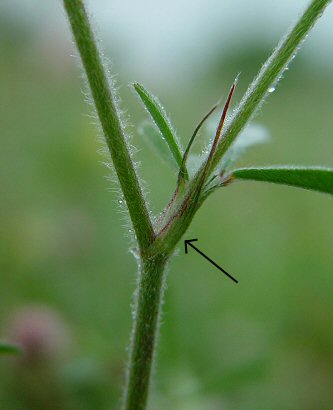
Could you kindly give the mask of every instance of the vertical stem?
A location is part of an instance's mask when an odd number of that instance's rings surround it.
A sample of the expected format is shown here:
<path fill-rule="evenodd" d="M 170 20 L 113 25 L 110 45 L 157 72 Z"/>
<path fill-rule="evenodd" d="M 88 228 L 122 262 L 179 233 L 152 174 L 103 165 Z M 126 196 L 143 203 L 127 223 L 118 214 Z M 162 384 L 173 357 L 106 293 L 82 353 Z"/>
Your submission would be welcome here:
<path fill-rule="evenodd" d="M 123 407 L 124 410 L 143 410 L 146 408 L 152 365 L 158 332 L 159 323 L 159 319 L 164 291 L 163 286 L 165 274 L 165 266 L 166 262 L 165 258 L 159 256 L 149 260 L 143 261 L 139 281 L 139 293 L 134 312 L 134 317 L 133 332 L 130 350 L 129 365 L 127 376 L 125 395 Z"/>
<path fill-rule="evenodd" d="M 154 238 L 154 233 L 149 214 L 136 172 L 130 154 L 116 101 L 115 91 L 109 83 L 100 53 L 97 47 L 95 38 L 91 29 L 86 11 L 82 0 L 64 0 L 64 5 L 67 12 L 76 45 L 79 51 L 86 74 L 96 109 L 111 156 L 129 212 L 136 235 L 140 249 L 143 250 L 149 246 Z"/>
<path fill-rule="evenodd" d="M 89 22 L 85 8 L 82 0 L 63 0 L 69 19 L 76 44 L 78 48 L 87 77 L 96 108 L 120 183 L 126 201 L 142 255 L 145 253 L 154 240 L 155 236 L 147 208 L 131 158 L 126 141 L 113 90 L 110 86 Z M 153 258 L 143 257 L 139 283 L 139 291 L 137 303 L 135 309 L 135 316 L 125 395 L 124 410 L 142 410 L 146 408 L 151 371 L 158 329 L 159 316 L 163 293 L 163 283 L 166 258 L 158 251 Z"/>

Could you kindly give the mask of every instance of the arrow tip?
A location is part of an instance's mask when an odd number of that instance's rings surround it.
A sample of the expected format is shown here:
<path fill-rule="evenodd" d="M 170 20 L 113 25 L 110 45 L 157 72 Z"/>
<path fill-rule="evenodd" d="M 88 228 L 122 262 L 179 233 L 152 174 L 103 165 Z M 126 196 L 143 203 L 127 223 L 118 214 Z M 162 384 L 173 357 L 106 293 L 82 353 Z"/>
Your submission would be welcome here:
<path fill-rule="evenodd" d="M 198 241 L 198 239 L 192 239 L 188 240 L 184 240 L 185 250 L 186 255 L 188 252 L 188 246 L 191 242 Z"/>

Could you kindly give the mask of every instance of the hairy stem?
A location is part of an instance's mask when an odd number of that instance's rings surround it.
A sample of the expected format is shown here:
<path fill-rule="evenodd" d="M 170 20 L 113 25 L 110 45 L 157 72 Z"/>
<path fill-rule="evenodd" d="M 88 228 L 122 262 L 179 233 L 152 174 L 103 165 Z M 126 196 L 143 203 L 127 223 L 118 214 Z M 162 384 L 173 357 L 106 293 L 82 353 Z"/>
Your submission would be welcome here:
<path fill-rule="evenodd" d="M 146 406 L 159 322 L 159 317 L 162 303 L 166 262 L 193 219 L 194 215 L 202 201 L 200 197 L 204 180 L 200 177 L 203 169 L 198 172 L 182 195 L 180 202 L 171 203 L 175 207 L 168 214 L 168 219 L 160 230 L 155 234 L 127 144 L 120 116 L 117 109 L 114 92 L 108 81 L 87 16 L 82 0 L 63 0 L 70 22 L 73 33 L 85 70 L 95 105 L 129 211 L 140 249 L 141 267 L 136 305 L 134 311 L 134 322 L 123 409 L 128 410 L 144 410 Z M 250 86 L 228 126 L 223 133 L 221 140 L 216 142 L 211 152 L 212 158 L 204 175 L 206 180 L 223 155 L 263 101 L 271 86 L 275 84 L 307 34 L 330 0 L 313 0 L 297 24 L 283 40 L 265 64 L 254 81 Z"/>
<path fill-rule="evenodd" d="M 150 245 L 154 237 L 154 233 L 146 205 L 129 151 L 126 141 L 125 135 L 120 116 L 117 109 L 114 91 L 109 83 L 98 48 L 92 31 L 89 22 L 85 8 L 82 0 L 64 0 L 65 9 L 66 9 L 75 41 L 81 57 L 97 112 L 113 162 L 130 215 L 130 216 L 141 251 Z"/>
<path fill-rule="evenodd" d="M 123 409 L 126 410 L 144 410 L 146 407 L 152 364 L 155 348 L 158 330 L 160 310 L 163 298 L 163 286 L 165 271 L 165 260 L 162 256 L 158 256 L 143 263 L 139 280 L 138 292 L 138 297 L 134 311 L 134 324 L 130 354 L 129 364 Z"/>
<path fill-rule="evenodd" d="M 249 87 L 224 132 L 217 149 L 210 171 L 212 171 L 227 150 L 241 131 L 261 105 L 270 89 L 275 86 L 290 61 L 295 55 L 299 48 L 316 21 L 322 14 L 324 10 L 332 0 L 313 0 L 295 25 L 285 37 L 281 41 L 275 50 L 262 67 L 258 75 Z"/>
<path fill-rule="evenodd" d="M 112 88 L 109 83 L 96 44 L 82 0 L 64 0 L 65 7 L 68 14 L 75 41 L 79 51 L 88 80 L 91 92 L 111 155 L 130 214 L 141 252 L 141 271 L 139 281 L 138 298 L 134 313 L 135 318 L 126 385 L 126 391 L 124 403 L 124 410 L 145 409 L 147 400 L 150 377 L 158 327 L 158 321 L 162 297 L 164 270 L 166 259 L 159 251 L 153 258 L 147 250 L 154 241 L 155 236 L 154 232 L 127 145 L 120 117 L 118 113 Z"/>

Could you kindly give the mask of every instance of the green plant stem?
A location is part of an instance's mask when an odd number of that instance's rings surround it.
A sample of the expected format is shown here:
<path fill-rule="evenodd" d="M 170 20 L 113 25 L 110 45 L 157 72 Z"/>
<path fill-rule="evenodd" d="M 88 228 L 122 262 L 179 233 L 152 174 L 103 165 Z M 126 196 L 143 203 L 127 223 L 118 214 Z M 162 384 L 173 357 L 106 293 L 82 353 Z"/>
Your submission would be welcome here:
<path fill-rule="evenodd" d="M 160 314 L 163 297 L 166 262 L 193 219 L 194 215 L 202 201 L 200 197 L 204 181 L 201 177 L 202 169 L 195 176 L 178 201 L 174 201 L 173 208 L 168 214 L 169 219 L 165 221 L 165 225 L 155 234 L 126 141 L 125 135 L 116 105 L 114 92 L 108 81 L 84 7 L 82 0 L 63 0 L 69 18 L 75 41 L 79 50 L 94 102 L 129 211 L 140 249 L 140 258 L 141 264 L 136 305 L 134 311 L 134 321 L 123 409 L 128 410 L 142 410 L 146 408 Z M 275 84 L 314 23 L 331 0 L 313 0 L 297 24 L 283 40 L 265 64 L 255 80 L 250 86 L 213 152 L 214 156 L 207 173 L 203 176 L 207 179 L 226 151 L 263 101 L 271 86 Z"/>
<path fill-rule="evenodd" d="M 133 313 L 134 317 L 134 323 L 131 343 L 129 365 L 127 372 L 127 378 L 124 402 L 123 407 L 124 410 L 142 410 L 146 408 L 151 371 L 159 324 L 159 318 L 164 292 L 165 258 L 160 255 L 143 262 L 139 279 L 138 294 L 135 308 Z"/>
<path fill-rule="evenodd" d="M 136 235 L 140 249 L 143 251 L 150 245 L 154 237 L 154 233 L 146 205 L 129 151 L 126 141 L 125 135 L 119 112 L 116 105 L 115 93 L 107 77 L 100 54 L 97 48 L 95 39 L 91 29 L 86 11 L 82 0 L 63 0 L 69 19 L 74 38 L 82 60 L 96 109 L 112 159 L 129 212 L 130 216 Z"/>
<path fill-rule="evenodd" d="M 102 63 L 82 0 L 64 0 L 65 7 L 68 14 L 71 26 L 87 77 L 95 105 L 128 208 L 140 248 L 141 268 L 138 291 L 138 298 L 134 313 L 135 317 L 126 385 L 126 391 L 124 405 L 125 410 L 145 409 L 147 400 L 150 377 L 158 327 L 158 320 L 162 300 L 164 271 L 166 259 L 158 250 L 153 257 L 147 250 L 154 240 L 155 235 L 126 142 L 124 133 L 111 88 Z"/>
<path fill-rule="evenodd" d="M 324 10 L 332 0 L 313 0 L 303 14 L 296 24 L 286 36 L 282 40 L 269 58 L 262 67 L 258 75 L 249 87 L 236 110 L 228 126 L 226 127 L 219 144 L 210 171 L 214 169 L 225 153 L 244 127 L 249 121 L 263 102 L 271 87 L 275 87 L 283 72 L 287 67 L 290 61 L 295 55 L 303 41 L 316 21 L 322 14 Z"/>

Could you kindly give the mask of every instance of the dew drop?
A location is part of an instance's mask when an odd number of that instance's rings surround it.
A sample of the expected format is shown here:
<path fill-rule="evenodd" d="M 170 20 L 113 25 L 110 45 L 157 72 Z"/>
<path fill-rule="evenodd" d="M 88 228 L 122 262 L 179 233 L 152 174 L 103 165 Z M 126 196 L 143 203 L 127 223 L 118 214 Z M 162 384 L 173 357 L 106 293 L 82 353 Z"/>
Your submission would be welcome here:
<path fill-rule="evenodd" d="M 269 93 L 273 93 L 275 91 L 275 87 L 273 86 L 271 87 L 269 87 L 268 90 Z"/>

